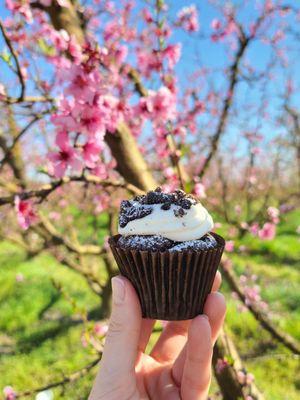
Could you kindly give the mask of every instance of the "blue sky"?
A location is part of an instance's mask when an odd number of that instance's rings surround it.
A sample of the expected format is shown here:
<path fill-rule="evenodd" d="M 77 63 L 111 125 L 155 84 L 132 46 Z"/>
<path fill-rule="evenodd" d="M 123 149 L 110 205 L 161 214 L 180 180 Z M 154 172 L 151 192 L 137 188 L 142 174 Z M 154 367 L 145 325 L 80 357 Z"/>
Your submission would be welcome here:
<path fill-rule="evenodd" d="M 212 19 L 221 17 L 217 9 L 211 5 L 209 1 L 194 1 L 199 10 L 200 32 L 192 34 L 187 34 L 181 30 L 177 30 L 171 38 L 171 42 L 182 42 L 182 57 L 176 69 L 181 88 L 191 86 L 191 73 L 203 65 L 209 68 L 221 69 L 229 65 L 231 61 L 228 52 L 224 44 L 214 43 L 210 40 L 209 35 L 212 31 L 210 26 Z M 290 76 L 299 90 L 300 83 L 300 74 L 296 72 L 300 70 L 299 47 L 293 37 L 286 37 L 285 44 L 291 48 L 296 48 L 298 52 L 289 51 L 290 64 L 288 68 L 275 68 L 276 81 L 267 83 L 267 98 L 269 102 L 269 111 L 272 116 L 271 122 L 262 122 L 261 129 L 268 140 L 282 131 L 281 127 L 274 127 L 273 121 L 281 108 L 281 101 L 280 96 L 284 91 L 286 79 Z M 241 128 L 252 128 L 261 123 L 259 113 L 250 116 L 245 106 L 249 101 L 254 104 L 260 104 L 262 94 L 260 89 L 241 82 L 236 93 L 237 102 L 240 106 L 239 117 L 234 123 L 228 125 L 227 133 L 224 142 L 230 144 L 235 138 Z M 271 53 L 269 47 L 259 41 L 252 43 L 248 50 L 246 57 L 257 71 L 263 71 L 270 58 Z M 247 25 L 257 14 L 256 6 L 260 1 L 238 1 L 234 4 L 244 4 L 238 15 L 240 22 Z M 169 14 L 174 20 L 178 10 L 191 3 L 181 0 L 172 1 L 168 0 Z M 211 76 L 212 83 L 225 91 L 227 82 L 224 78 L 224 74 L 216 72 Z M 0 67 L 0 81 L 6 82 L 10 80 L 9 72 L 2 61 Z M 0 15 L 3 20 L 8 14 L 4 6 L 4 0 L 0 0 Z M 39 67 L 43 69 L 45 76 L 52 70 L 46 63 L 39 61 Z M 294 96 L 293 101 L 294 106 L 300 108 L 300 96 Z M 136 0 L 137 11 L 145 5 L 146 1 Z M 286 17 L 287 23 L 293 26 L 294 22 L 291 16 Z M 12 93 L 17 94 L 15 88 L 11 87 Z M 1 37 L 0 45 L 3 49 L 3 41 Z"/>

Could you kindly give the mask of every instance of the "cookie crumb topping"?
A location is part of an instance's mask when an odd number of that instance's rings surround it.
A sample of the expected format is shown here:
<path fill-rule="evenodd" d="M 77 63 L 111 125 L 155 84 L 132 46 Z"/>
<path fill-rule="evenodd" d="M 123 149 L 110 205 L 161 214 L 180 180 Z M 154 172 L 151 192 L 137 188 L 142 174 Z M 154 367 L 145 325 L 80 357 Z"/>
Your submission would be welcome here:
<path fill-rule="evenodd" d="M 153 209 L 153 205 L 161 204 L 161 209 L 166 211 L 170 209 L 172 205 L 178 206 L 173 210 L 175 217 L 182 218 L 192 206 L 198 203 L 198 200 L 190 194 L 186 194 L 182 189 L 178 189 L 170 193 L 164 193 L 161 187 L 157 187 L 156 189 L 148 192 L 144 195 L 135 196 L 132 200 L 123 200 L 120 205 L 119 224 L 122 229 L 131 221 L 142 218 L 150 214 Z"/>

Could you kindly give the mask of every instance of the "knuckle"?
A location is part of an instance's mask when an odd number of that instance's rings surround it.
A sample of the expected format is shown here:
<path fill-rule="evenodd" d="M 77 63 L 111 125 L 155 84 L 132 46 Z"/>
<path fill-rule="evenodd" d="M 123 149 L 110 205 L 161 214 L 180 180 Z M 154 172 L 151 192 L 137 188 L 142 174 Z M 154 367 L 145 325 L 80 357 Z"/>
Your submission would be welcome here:
<path fill-rule="evenodd" d="M 123 322 L 116 319 L 117 318 L 112 318 L 109 324 L 109 328 L 106 337 L 112 337 L 119 336 L 124 330 L 124 326 Z"/>

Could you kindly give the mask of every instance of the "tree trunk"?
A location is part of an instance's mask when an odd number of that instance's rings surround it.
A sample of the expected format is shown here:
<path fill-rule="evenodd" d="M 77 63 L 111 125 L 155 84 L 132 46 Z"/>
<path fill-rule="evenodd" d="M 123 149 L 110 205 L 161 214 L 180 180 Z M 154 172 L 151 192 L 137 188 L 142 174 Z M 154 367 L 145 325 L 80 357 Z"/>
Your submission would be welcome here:
<path fill-rule="evenodd" d="M 253 400 L 264 400 L 264 396 L 259 391 L 253 382 L 247 385 L 238 383 L 238 371 L 245 371 L 244 367 L 234 344 L 227 334 L 223 330 L 214 348 L 213 361 L 213 365 L 215 376 L 220 388 L 224 400 L 238 400 L 245 399 L 249 396 L 251 396 Z M 217 360 L 228 360 L 228 364 L 220 370 L 217 366 Z"/>

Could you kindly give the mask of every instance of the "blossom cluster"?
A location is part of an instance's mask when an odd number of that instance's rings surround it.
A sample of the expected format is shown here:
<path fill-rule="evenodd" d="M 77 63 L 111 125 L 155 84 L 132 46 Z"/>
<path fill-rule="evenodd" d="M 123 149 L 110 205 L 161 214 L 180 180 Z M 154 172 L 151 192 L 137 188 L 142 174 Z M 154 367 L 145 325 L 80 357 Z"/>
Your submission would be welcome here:
<path fill-rule="evenodd" d="M 262 300 L 260 292 L 260 286 L 256 283 L 257 279 L 257 275 L 254 274 L 250 275 L 241 275 L 239 280 L 242 287 L 245 298 L 245 306 L 239 306 L 238 309 L 241 313 L 247 310 L 246 306 L 253 305 L 257 305 L 260 310 L 264 311 L 268 311 L 268 304 Z M 238 294 L 234 291 L 231 296 L 235 299 L 238 299 Z"/>
<path fill-rule="evenodd" d="M 185 7 L 180 10 L 177 15 L 178 19 L 176 23 L 184 29 L 189 32 L 195 32 L 199 30 L 198 12 L 196 6 L 194 5 L 190 5 L 192 6 Z"/>

